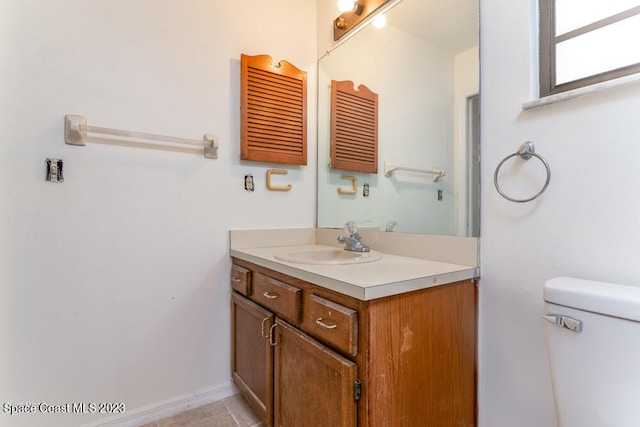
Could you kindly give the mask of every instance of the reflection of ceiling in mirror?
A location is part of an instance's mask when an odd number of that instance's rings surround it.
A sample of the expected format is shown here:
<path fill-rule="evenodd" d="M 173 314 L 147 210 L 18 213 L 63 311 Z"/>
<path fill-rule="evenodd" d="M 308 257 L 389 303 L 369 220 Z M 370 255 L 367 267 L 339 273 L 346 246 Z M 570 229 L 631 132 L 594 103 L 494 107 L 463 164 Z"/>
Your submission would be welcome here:
<path fill-rule="evenodd" d="M 388 15 L 388 25 L 397 26 L 414 35 L 452 53 L 459 53 L 478 45 L 479 29 L 479 0 L 402 0 Z"/>

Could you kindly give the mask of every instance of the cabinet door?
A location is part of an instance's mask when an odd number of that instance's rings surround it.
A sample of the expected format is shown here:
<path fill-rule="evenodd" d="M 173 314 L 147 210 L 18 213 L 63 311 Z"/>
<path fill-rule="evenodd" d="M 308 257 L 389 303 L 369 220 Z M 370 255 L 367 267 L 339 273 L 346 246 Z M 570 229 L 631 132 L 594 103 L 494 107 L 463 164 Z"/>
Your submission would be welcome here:
<path fill-rule="evenodd" d="M 232 377 L 235 384 L 252 408 L 265 422 L 268 426 L 272 425 L 273 417 L 273 348 L 270 343 L 269 334 L 275 318 L 273 314 L 233 291 L 232 296 Z"/>
<path fill-rule="evenodd" d="M 275 333 L 276 342 L 275 351 L 275 410 L 275 427 L 309 427 L 313 426 L 352 427 L 357 426 L 357 403 L 354 396 L 354 388 L 357 378 L 357 365 L 336 353 L 280 319 L 276 319 Z"/>

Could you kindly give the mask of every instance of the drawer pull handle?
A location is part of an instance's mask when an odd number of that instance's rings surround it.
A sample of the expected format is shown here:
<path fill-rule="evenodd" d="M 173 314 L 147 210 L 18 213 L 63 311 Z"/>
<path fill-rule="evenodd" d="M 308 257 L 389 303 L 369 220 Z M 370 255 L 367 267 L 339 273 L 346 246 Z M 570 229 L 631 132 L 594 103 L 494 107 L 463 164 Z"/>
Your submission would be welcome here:
<path fill-rule="evenodd" d="M 337 324 L 331 325 L 327 325 L 327 324 L 323 322 L 323 317 L 322 319 L 321 317 L 316 319 L 316 323 L 320 326 L 327 329 L 333 329 L 337 328 Z"/>
<path fill-rule="evenodd" d="M 243 279 L 233 276 L 231 279 L 232 281 L 238 283 L 236 282 L 241 282 L 242 280 Z"/>
<path fill-rule="evenodd" d="M 272 294 L 268 291 L 267 291 L 263 293 L 263 296 L 270 299 L 274 299 L 278 298 L 278 295 L 276 294 Z"/>
<path fill-rule="evenodd" d="M 269 317 L 265 317 L 262 321 L 261 330 L 262 337 L 266 339 L 269 338 L 269 335 L 265 335 L 265 322 L 269 320 L 271 317 L 272 316 L 267 316 Z"/>

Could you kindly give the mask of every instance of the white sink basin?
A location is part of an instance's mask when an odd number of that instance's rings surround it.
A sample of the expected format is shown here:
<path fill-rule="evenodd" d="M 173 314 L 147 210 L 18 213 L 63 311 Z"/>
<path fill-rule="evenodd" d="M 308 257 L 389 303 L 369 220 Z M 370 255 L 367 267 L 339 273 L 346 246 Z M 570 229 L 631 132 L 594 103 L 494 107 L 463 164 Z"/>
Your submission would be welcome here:
<path fill-rule="evenodd" d="M 355 252 L 347 251 L 341 248 L 314 248 L 310 249 L 302 249 L 288 252 L 278 253 L 274 255 L 277 260 L 293 263 L 324 265 L 339 265 L 365 263 L 377 261 L 382 258 L 382 254 L 376 251 L 364 252 Z"/>

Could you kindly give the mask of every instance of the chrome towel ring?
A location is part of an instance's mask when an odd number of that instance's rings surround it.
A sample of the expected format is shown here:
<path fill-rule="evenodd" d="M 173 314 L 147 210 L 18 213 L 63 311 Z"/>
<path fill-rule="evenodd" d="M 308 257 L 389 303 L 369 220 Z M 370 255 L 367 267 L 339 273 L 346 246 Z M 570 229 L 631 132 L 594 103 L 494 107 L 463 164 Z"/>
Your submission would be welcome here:
<path fill-rule="evenodd" d="M 517 152 L 509 155 L 500 162 L 496 168 L 494 175 L 494 184 L 499 194 L 507 200 L 518 203 L 523 203 L 531 201 L 537 198 L 544 193 L 550 183 L 551 173 L 549 164 L 544 158 L 535 152 L 535 145 L 533 142 L 527 141 L 520 146 Z M 528 160 L 533 156 L 540 160 L 546 168 L 546 180 L 544 185 L 540 191 L 532 197 L 524 199 L 515 199 L 505 194 L 500 187 L 498 181 L 498 174 L 500 169 L 505 162 L 514 156 L 518 156 L 524 160 Z"/>

